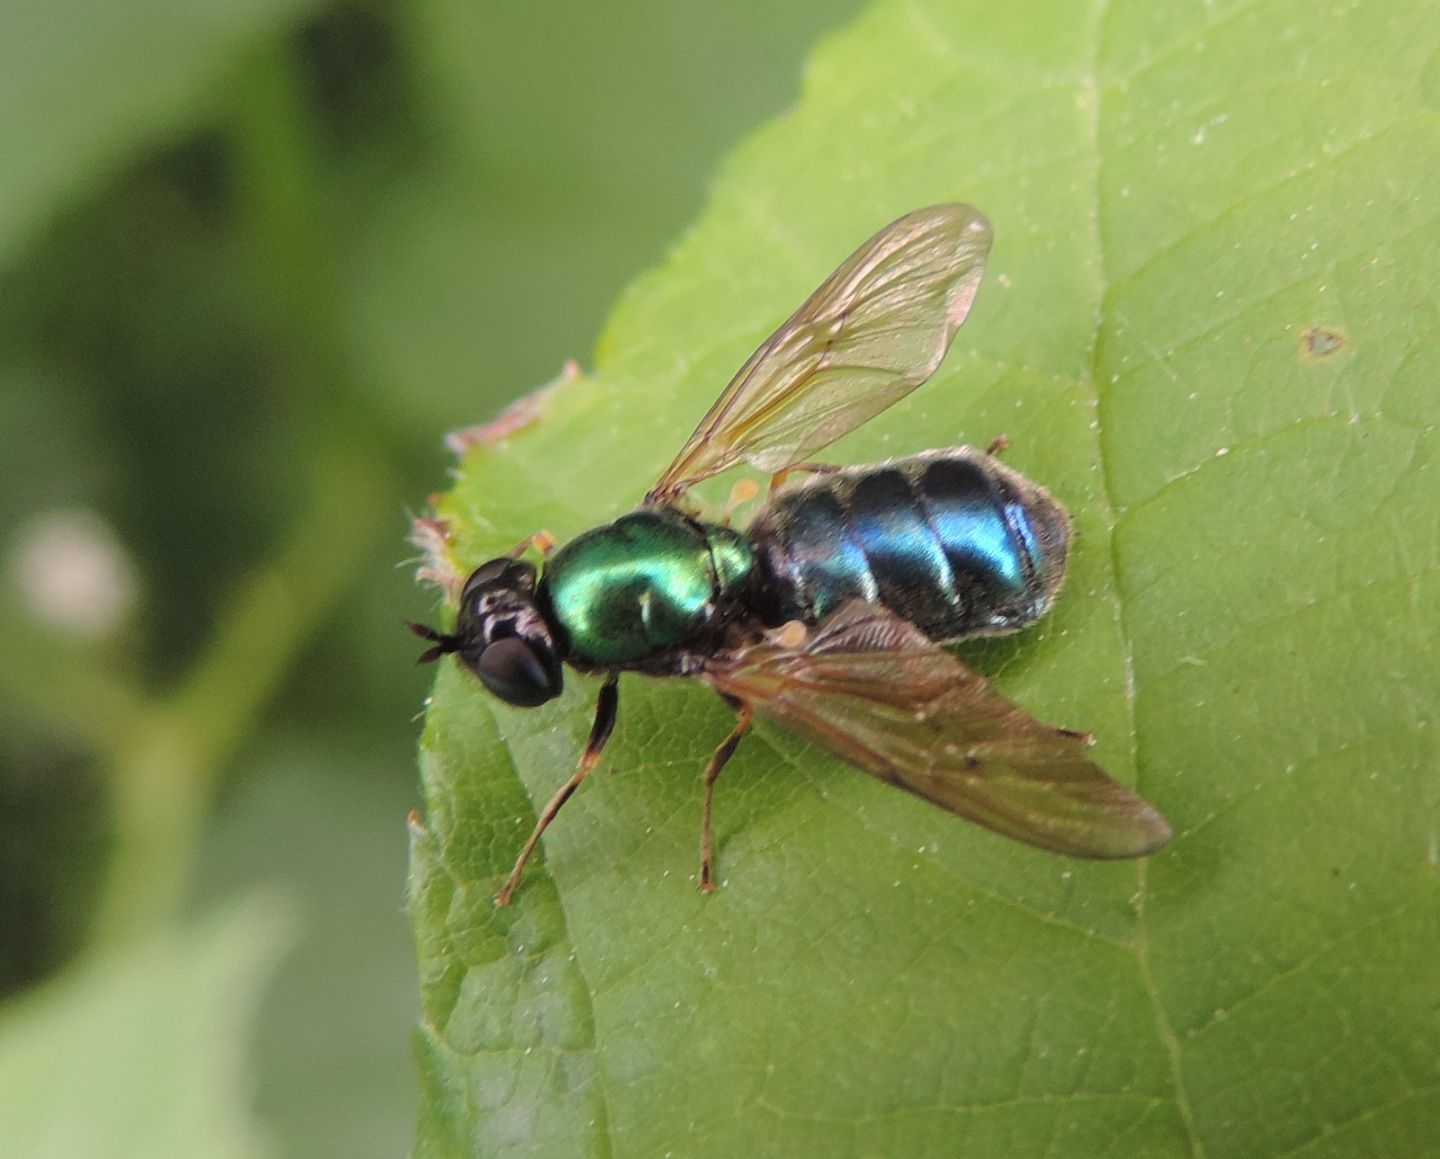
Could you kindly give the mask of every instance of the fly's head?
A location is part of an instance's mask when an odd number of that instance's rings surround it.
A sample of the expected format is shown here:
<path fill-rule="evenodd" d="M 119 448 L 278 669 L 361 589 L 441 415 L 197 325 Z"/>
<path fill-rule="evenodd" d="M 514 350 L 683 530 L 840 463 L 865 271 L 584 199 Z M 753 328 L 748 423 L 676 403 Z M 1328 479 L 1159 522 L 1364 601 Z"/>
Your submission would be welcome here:
<path fill-rule="evenodd" d="M 509 704 L 521 707 L 537 706 L 560 695 L 563 687 L 562 656 L 556 637 L 536 599 L 537 573 L 532 563 L 504 556 L 477 567 L 464 584 L 453 634 L 440 633 L 423 625 L 411 624 L 411 629 L 434 645 L 420 657 L 421 662 L 432 662 L 451 652 L 495 695 Z"/>

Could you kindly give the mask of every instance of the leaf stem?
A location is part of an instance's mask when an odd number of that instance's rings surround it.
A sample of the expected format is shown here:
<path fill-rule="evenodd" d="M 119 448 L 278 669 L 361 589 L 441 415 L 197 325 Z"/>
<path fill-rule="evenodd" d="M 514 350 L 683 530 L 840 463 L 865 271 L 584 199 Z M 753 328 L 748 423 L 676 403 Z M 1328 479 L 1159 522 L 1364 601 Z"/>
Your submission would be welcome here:
<path fill-rule="evenodd" d="M 236 203 L 236 231 L 257 275 L 257 292 L 266 305 L 271 352 L 299 439 L 311 471 L 304 505 L 273 554 L 236 585 L 208 643 L 171 695 L 141 706 L 135 725 L 106 753 L 115 820 L 115 843 L 96 917 L 92 948 L 99 949 L 166 921 L 180 905 L 221 769 L 297 662 L 304 647 L 360 567 L 383 522 L 395 489 L 379 441 L 369 431 L 362 406 L 346 394 L 357 378 L 346 352 L 330 238 L 318 206 L 314 143 L 299 62 L 291 39 L 276 37 L 239 65 L 226 112 Z"/>

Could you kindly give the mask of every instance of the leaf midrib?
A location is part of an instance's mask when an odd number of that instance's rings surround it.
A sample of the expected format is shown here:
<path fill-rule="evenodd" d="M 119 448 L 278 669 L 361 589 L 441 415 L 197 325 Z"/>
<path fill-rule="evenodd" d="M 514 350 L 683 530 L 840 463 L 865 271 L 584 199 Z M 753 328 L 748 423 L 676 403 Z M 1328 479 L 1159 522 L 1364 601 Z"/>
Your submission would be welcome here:
<path fill-rule="evenodd" d="M 1115 505 L 1105 399 L 1101 389 L 1100 340 L 1105 324 L 1108 282 L 1102 208 L 1102 154 L 1100 144 L 1101 105 L 1104 89 L 1100 76 L 1102 32 L 1109 12 L 1109 0 L 1096 0 L 1091 14 L 1089 70 L 1080 79 L 1091 158 L 1090 219 L 1094 257 L 1094 326 L 1087 360 L 1090 368 L 1088 389 L 1095 419 L 1093 428 L 1094 452 L 1100 467 L 1098 506 L 1106 525 L 1111 576 L 1110 595 L 1120 651 L 1130 763 L 1139 790 L 1142 769 L 1138 725 L 1133 644 L 1127 618 L 1127 605 L 1120 587 L 1122 574 L 1116 532 L 1118 521 Z M 1148 858 L 1136 861 L 1135 939 L 1132 947 L 1141 986 L 1151 1007 L 1158 1041 L 1168 1061 L 1173 1100 L 1194 1159 L 1205 1159 L 1206 1151 L 1197 1130 L 1184 1079 L 1181 1042 L 1169 1020 L 1150 960 L 1146 907 L 1148 896 Z"/>

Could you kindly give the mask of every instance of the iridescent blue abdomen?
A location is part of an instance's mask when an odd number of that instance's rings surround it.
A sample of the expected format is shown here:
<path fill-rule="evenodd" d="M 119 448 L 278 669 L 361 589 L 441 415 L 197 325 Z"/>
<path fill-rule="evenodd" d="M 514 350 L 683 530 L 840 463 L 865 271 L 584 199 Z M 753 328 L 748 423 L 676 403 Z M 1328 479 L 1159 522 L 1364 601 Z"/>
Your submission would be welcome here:
<path fill-rule="evenodd" d="M 937 640 L 1014 631 L 1045 614 L 1063 579 L 1069 524 L 1064 511 L 1046 492 L 983 452 L 964 447 L 812 475 L 799 485 L 779 493 L 748 529 L 763 578 L 767 621 L 818 623 L 848 600 L 858 598 L 887 607 Z"/>

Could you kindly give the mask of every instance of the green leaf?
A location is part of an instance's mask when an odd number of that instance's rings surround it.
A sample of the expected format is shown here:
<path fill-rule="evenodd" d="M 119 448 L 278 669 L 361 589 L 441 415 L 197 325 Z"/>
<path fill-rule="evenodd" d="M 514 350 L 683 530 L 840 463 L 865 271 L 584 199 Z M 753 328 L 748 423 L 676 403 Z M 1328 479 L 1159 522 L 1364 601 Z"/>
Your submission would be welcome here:
<path fill-rule="evenodd" d="M 842 463 L 1009 434 L 1008 459 L 1067 503 L 1078 531 L 1067 588 L 1051 618 L 1022 636 L 961 651 L 1042 719 L 1097 733 L 1096 757 L 1167 812 L 1178 836 L 1148 864 L 1077 864 L 1009 843 L 852 772 L 773 728 L 748 739 L 717 788 L 718 892 L 694 891 L 700 772 L 730 713 L 699 685 L 625 677 L 619 726 L 601 769 L 564 810 L 510 910 L 490 902 L 541 804 L 571 771 L 586 731 L 597 682 L 573 677 L 562 700 L 536 711 L 497 706 L 450 663 L 439 673 L 422 747 L 427 816 L 414 827 L 412 899 L 423 981 L 421 1155 L 969 1155 L 1324 1156 L 1440 1154 L 1440 779 L 1437 775 L 1440 350 L 1436 287 L 1440 11 L 1420 0 L 1317 9 L 1298 0 L 1202 5 L 1011 5 L 915 0 L 881 4 L 816 55 L 800 107 L 743 145 L 723 171 L 704 219 L 617 307 L 593 375 L 538 401 L 532 425 L 472 452 L 443 507 L 462 569 L 545 527 L 562 539 L 631 508 L 747 353 L 864 237 L 905 210 L 937 200 L 971 200 L 993 219 L 996 248 L 973 314 L 936 380 L 826 455 Z"/>
<path fill-rule="evenodd" d="M 181 1157 L 188 1159 L 251 1159 L 268 1153 L 250 1116 L 243 1062 L 258 992 L 280 952 L 283 923 L 274 899 L 258 897 L 209 919 L 203 927 L 158 937 L 127 952 L 113 954 L 72 970 L 9 1009 L 0 1028 L 0 1151 L 10 1159 L 101 1155 L 109 1159 Z"/>

